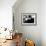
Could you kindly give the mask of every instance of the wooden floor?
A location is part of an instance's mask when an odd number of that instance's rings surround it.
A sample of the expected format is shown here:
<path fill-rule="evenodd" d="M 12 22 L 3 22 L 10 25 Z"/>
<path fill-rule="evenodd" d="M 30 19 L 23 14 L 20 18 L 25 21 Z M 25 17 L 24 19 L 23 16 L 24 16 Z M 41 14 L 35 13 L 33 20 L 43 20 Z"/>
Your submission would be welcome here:
<path fill-rule="evenodd" d="M 15 39 L 11 40 L 6 40 L 6 42 L 2 43 L 0 46 L 16 46 L 15 43 Z"/>

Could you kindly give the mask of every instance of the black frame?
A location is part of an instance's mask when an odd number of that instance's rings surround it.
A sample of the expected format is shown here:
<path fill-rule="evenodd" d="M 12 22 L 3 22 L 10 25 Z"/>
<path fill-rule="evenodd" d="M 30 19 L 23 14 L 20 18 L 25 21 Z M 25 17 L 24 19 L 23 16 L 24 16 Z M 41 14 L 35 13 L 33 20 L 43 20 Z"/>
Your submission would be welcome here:
<path fill-rule="evenodd" d="M 33 26 L 37 25 L 37 13 L 21 13 L 21 25 L 28 26 Z M 31 22 L 25 22 L 24 24 L 24 17 L 25 15 L 28 19 L 29 14 L 32 18 L 33 16 L 34 21 L 33 19 L 33 22 L 29 21 Z"/>

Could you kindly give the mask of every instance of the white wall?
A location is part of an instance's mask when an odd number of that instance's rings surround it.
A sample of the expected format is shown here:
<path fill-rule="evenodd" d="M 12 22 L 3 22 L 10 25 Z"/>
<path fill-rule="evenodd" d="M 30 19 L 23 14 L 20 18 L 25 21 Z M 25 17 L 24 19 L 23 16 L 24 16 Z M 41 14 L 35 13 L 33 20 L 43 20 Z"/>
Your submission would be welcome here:
<path fill-rule="evenodd" d="M 41 3 L 41 34 L 42 42 L 42 46 L 46 46 L 46 0 L 42 0 Z"/>
<path fill-rule="evenodd" d="M 45 26 L 46 24 L 45 23 L 46 23 L 45 18 L 46 17 L 45 15 L 46 15 L 46 14 L 44 14 L 45 13 L 45 0 L 42 0 L 42 1 L 41 0 L 23 0 L 23 2 L 19 4 L 21 4 L 16 7 L 16 5 L 13 6 L 13 12 L 14 12 L 14 16 L 15 18 L 14 19 L 15 19 L 15 22 L 14 23 L 15 23 L 15 30 L 18 30 L 18 32 L 22 32 L 24 35 L 23 35 L 26 38 L 27 37 L 28 39 L 31 39 L 35 41 L 36 46 L 46 46 L 45 42 L 46 43 L 46 41 L 45 41 L 46 39 L 45 39 L 46 37 L 45 37 L 45 34 L 46 34 L 45 32 L 46 32 L 46 31 L 45 31 L 46 29 L 45 29 L 46 26 Z M 23 26 L 21 25 L 21 13 L 37 13 L 37 25 L 36 26 Z M 45 30 L 43 31 L 43 30 Z M 44 38 L 43 37 L 44 36 Z M 43 44 L 41 45 L 41 44 Z M 44 35 L 43 35 L 44 34 Z M 43 39 L 42 38 L 43 38 Z M 44 39 L 44 40 L 43 39 Z M 43 41 L 44 41 L 44 42 Z"/>
<path fill-rule="evenodd" d="M 12 28 L 12 7 L 16 1 L 17 0 L 0 0 L 0 27 L 6 27 L 10 29 Z"/>

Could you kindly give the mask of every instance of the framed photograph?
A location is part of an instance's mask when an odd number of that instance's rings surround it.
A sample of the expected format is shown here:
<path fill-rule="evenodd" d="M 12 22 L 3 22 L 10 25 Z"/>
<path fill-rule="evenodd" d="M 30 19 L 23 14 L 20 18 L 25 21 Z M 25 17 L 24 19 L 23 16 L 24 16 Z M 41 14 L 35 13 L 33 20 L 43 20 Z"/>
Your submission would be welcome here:
<path fill-rule="evenodd" d="M 21 16 L 21 24 L 23 25 L 32 26 L 37 25 L 37 13 L 22 13 Z"/>

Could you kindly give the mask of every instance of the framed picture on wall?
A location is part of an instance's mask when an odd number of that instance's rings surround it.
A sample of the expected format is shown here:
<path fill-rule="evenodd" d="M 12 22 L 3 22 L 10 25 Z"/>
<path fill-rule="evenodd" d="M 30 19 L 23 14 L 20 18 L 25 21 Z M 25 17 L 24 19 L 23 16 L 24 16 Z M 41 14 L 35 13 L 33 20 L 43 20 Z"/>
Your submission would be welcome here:
<path fill-rule="evenodd" d="M 37 13 L 22 13 L 21 16 L 21 24 L 23 25 L 32 26 L 37 25 Z"/>

